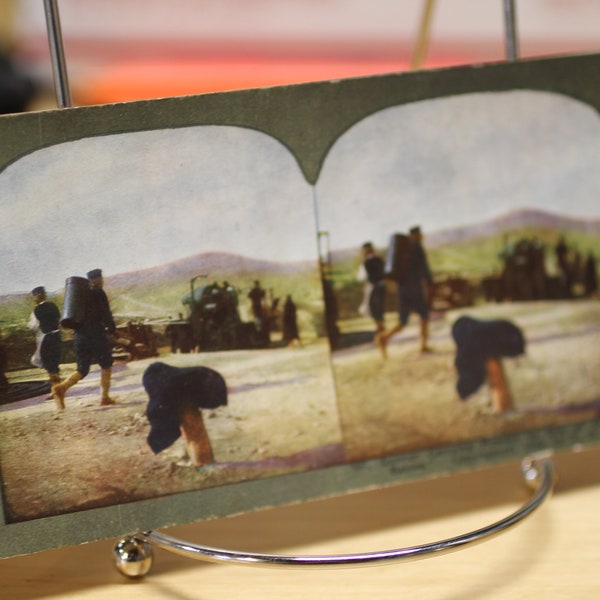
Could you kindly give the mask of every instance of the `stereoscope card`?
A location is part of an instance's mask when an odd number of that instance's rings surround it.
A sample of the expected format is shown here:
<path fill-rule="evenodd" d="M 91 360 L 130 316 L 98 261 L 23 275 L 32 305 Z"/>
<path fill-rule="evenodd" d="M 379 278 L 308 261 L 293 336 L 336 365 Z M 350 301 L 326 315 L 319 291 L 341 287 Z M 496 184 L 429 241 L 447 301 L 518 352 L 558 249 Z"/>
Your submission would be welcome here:
<path fill-rule="evenodd" d="M 488 465 L 545 450 L 566 450 L 599 442 L 600 434 L 600 309 L 598 289 L 600 162 L 600 55 L 588 55 L 411 73 L 5 116 L 0 119 L 1 256 L 0 289 L 0 455 L 2 523 L 0 555 L 5 557 Z"/>

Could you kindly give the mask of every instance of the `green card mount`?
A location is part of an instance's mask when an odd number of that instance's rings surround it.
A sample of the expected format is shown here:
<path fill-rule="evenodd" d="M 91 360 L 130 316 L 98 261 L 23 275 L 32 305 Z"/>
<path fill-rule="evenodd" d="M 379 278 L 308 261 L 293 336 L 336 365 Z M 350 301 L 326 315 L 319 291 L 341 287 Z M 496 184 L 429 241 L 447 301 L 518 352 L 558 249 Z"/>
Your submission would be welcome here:
<path fill-rule="evenodd" d="M 153 558 L 152 545 L 187 557 L 212 562 L 251 566 L 276 567 L 351 567 L 359 565 L 376 565 L 417 560 L 441 555 L 460 550 L 490 539 L 512 528 L 534 512 L 551 494 L 556 476 L 550 453 L 545 452 L 522 461 L 522 473 L 525 483 L 533 489 L 533 494 L 523 506 L 505 518 L 486 527 L 451 538 L 417 546 L 374 552 L 339 555 L 321 555 L 315 556 L 262 554 L 222 549 L 190 543 L 153 531 L 147 531 L 122 538 L 114 545 L 114 558 L 117 569 L 126 577 L 137 578 L 145 576 L 151 568 Z M 57 0 L 44 0 L 57 103 L 61 109 L 72 106 L 63 47 Z M 518 60 L 518 49 L 514 0 L 503 0 L 504 4 L 506 55 L 508 61 Z M 423 46 L 428 34 L 428 25 L 433 3 L 427 0 L 419 41 Z"/>

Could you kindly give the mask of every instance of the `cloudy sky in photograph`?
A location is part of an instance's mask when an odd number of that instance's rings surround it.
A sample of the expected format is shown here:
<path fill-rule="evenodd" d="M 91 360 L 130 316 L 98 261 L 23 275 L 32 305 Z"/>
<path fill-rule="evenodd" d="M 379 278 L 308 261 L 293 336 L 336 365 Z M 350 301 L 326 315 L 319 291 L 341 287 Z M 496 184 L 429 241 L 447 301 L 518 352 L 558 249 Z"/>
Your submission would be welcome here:
<path fill-rule="evenodd" d="M 597 218 L 600 192 L 600 117 L 590 106 L 559 94 L 524 90 L 460 95 L 383 109 L 353 126 L 337 140 L 325 160 L 315 190 L 307 184 L 293 156 L 280 142 L 258 131 L 236 127 L 208 126 L 158 130 L 94 137 L 47 147 L 26 155 L 0 172 L 2 235 L 0 239 L 0 294 L 27 291 L 37 285 L 60 290 L 66 278 L 99 267 L 109 275 L 155 266 L 204 252 L 228 252 L 254 258 L 284 261 L 317 260 L 314 199 L 318 204 L 317 227 L 330 232 L 331 248 L 352 248 L 369 239 L 383 247 L 392 233 L 419 224 L 428 232 L 485 220 L 521 208 L 536 208 L 577 217 Z"/>
<path fill-rule="evenodd" d="M 3 201 L 0 207 L 2 268 L 0 272 L 0 294 L 29 290 L 40 283 L 51 290 L 62 288 L 66 276 L 85 275 L 89 269 L 99 267 L 108 275 L 151 267 L 207 251 L 222 251 L 254 258 L 288 261 L 317 259 L 312 189 L 306 183 L 295 160 L 281 143 L 262 133 L 244 128 L 206 126 L 130 133 L 89 138 L 40 149 L 20 159 L 0 173 L 0 187 Z"/>
<path fill-rule="evenodd" d="M 476 93 L 424 101 L 383 110 L 359 122 L 338 139 L 326 158 L 316 188 L 319 228 L 330 231 L 331 248 L 352 248 L 369 239 L 381 247 L 388 242 L 391 233 L 405 231 L 419 223 L 426 232 L 479 222 L 521 208 L 535 208 L 582 218 L 600 217 L 600 117 L 592 107 L 566 96 L 539 91 L 509 91 L 492 93 Z"/>

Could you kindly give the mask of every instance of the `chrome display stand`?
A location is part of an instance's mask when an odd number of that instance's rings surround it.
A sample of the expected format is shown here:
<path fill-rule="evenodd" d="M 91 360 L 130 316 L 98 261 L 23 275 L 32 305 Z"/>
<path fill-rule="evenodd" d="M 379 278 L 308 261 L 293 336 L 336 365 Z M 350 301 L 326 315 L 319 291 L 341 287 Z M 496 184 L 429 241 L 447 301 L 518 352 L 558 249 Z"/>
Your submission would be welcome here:
<path fill-rule="evenodd" d="M 152 545 L 186 557 L 209 562 L 264 567 L 337 568 L 387 564 L 414 561 L 450 553 L 487 541 L 517 525 L 534 512 L 552 493 L 555 477 L 554 465 L 550 458 L 525 459 L 522 463 L 522 473 L 525 483 L 534 490 L 530 499 L 516 511 L 504 518 L 483 528 L 454 537 L 421 545 L 374 552 L 336 555 L 290 555 L 255 553 L 223 549 L 195 544 L 152 531 L 142 533 L 122 539 L 114 546 L 114 556 L 117 569 L 124 575 L 131 578 L 140 578 L 147 574 L 152 565 L 153 557 Z"/>
<path fill-rule="evenodd" d="M 418 560 L 450 553 L 484 542 L 512 528 L 536 510 L 552 493 L 555 477 L 553 462 L 548 456 L 523 460 L 522 473 L 525 482 L 533 491 L 529 500 L 516 511 L 504 518 L 483 528 L 454 537 L 421 545 L 374 552 L 336 555 L 290 555 L 255 553 L 230 550 L 195 544 L 153 531 L 148 531 L 123 538 L 114 545 L 114 558 L 117 569 L 126 577 L 137 578 L 145 576 L 152 566 L 154 546 L 191 558 L 204 561 L 250 566 L 273 567 L 312 567 L 327 568 L 354 567 L 360 565 L 377 565 Z M 46 17 L 57 103 L 61 109 L 72 106 L 63 47 L 57 0 L 44 0 Z M 506 60 L 518 60 L 518 49 L 514 0 L 504 0 Z M 424 55 L 433 5 L 433 0 L 427 0 L 417 43 L 419 57 Z"/>

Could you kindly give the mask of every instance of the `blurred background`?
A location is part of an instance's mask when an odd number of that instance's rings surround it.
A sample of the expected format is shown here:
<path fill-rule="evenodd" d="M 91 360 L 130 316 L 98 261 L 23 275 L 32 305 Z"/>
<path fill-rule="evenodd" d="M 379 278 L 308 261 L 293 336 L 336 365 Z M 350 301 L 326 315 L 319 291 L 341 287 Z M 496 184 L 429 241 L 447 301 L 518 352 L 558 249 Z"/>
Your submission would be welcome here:
<path fill-rule="evenodd" d="M 506 60 L 503 0 L 58 0 L 69 82 L 74 105 L 98 104 L 393 72 L 415 68 L 431 68 Z M 0 0 L 0 113 L 56 107 L 43 0 Z M 600 51 L 600 0 L 515 0 L 520 58 Z"/>

